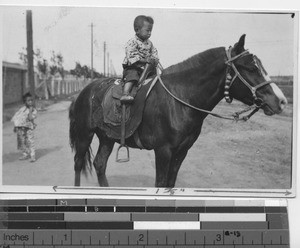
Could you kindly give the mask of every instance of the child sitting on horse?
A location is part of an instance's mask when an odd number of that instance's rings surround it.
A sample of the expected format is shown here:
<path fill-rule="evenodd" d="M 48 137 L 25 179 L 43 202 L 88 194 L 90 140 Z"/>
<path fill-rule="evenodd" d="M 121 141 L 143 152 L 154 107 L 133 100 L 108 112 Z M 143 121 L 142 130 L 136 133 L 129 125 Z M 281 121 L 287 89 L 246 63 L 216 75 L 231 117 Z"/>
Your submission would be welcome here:
<path fill-rule="evenodd" d="M 131 102 L 134 100 L 130 93 L 133 86 L 138 82 L 147 62 L 155 67 L 159 61 L 157 49 L 153 45 L 149 39 L 152 31 L 154 20 L 149 16 L 140 15 L 135 18 L 134 23 L 134 28 L 136 35 L 126 43 L 125 50 L 126 55 L 123 62 L 123 76 L 125 79 L 125 83 L 123 91 L 123 95 L 120 100 L 123 102 Z"/>

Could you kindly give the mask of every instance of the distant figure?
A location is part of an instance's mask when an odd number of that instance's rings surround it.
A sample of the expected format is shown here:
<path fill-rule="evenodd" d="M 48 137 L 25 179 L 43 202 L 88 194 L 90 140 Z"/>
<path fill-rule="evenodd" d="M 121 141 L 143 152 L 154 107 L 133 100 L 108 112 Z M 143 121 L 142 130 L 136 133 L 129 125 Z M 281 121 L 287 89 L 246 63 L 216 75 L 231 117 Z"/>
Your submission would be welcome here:
<path fill-rule="evenodd" d="M 26 93 L 23 97 L 24 106 L 21 107 L 14 115 L 11 120 L 14 124 L 14 132 L 17 133 L 17 147 L 22 153 L 20 160 L 25 160 L 30 158 L 30 162 L 35 162 L 36 160 L 35 154 L 34 131 L 36 125 L 33 120 L 36 119 L 37 114 L 37 110 L 33 105 L 33 98 L 30 93 Z"/>
<path fill-rule="evenodd" d="M 123 91 L 123 95 L 120 100 L 124 102 L 131 102 L 134 100 L 130 93 L 133 85 L 137 83 L 147 63 L 151 64 L 155 66 L 157 65 L 159 61 L 157 49 L 153 45 L 149 39 L 151 35 L 152 30 L 154 21 L 153 21 L 152 17 L 142 15 L 135 17 L 134 24 L 134 28 L 136 35 L 126 43 L 125 51 L 126 55 L 123 62 L 123 66 L 124 70 L 123 75 L 126 80 Z"/>

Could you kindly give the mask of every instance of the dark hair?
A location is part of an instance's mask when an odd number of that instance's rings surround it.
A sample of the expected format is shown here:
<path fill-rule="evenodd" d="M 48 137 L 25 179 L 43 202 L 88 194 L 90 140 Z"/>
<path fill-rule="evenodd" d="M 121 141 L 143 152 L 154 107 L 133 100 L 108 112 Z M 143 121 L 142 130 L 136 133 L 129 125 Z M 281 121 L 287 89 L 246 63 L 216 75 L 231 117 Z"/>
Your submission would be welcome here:
<path fill-rule="evenodd" d="M 23 102 L 25 103 L 27 98 L 32 97 L 32 94 L 29 92 L 27 92 L 27 93 L 23 95 Z"/>
<path fill-rule="evenodd" d="M 143 26 L 144 21 L 148 22 L 153 25 L 154 23 L 154 21 L 152 17 L 143 15 L 140 15 L 136 17 L 134 21 L 134 30 L 136 31 Z"/>

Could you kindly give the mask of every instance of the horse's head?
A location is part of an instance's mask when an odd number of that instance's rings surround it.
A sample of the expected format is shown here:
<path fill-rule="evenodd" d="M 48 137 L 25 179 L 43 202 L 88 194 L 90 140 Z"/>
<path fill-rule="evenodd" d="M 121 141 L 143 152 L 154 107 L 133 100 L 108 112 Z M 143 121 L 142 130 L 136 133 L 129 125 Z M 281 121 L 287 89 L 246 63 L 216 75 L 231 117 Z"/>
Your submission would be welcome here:
<path fill-rule="evenodd" d="M 287 103 L 287 99 L 277 85 L 271 81 L 260 60 L 255 55 L 251 54 L 246 50 L 244 49 L 245 35 L 242 35 L 239 41 L 234 46 L 227 51 L 227 61 L 228 67 L 225 86 L 225 97 L 228 102 L 232 97 L 248 105 L 252 105 L 254 104 L 263 109 L 266 115 L 280 114 Z"/>

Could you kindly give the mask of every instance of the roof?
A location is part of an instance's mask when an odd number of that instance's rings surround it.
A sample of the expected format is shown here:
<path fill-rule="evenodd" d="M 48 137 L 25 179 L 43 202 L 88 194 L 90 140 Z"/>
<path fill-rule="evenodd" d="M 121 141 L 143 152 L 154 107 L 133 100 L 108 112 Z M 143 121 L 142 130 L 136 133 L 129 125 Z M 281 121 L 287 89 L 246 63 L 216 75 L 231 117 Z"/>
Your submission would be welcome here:
<path fill-rule="evenodd" d="M 3 61 L 2 63 L 2 67 L 17 69 L 22 70 L 26 70 L 27 72 L 27 66 L 16 63 L 12 63 Z"/>

